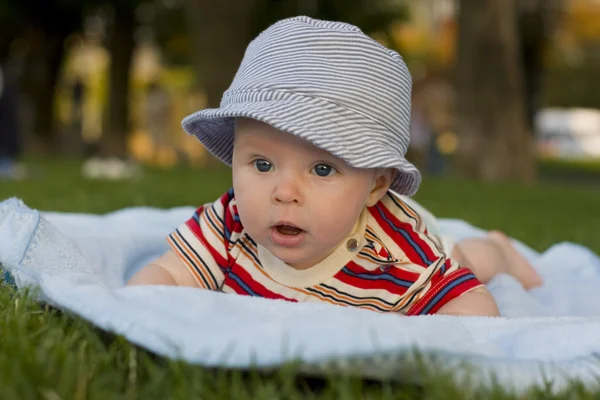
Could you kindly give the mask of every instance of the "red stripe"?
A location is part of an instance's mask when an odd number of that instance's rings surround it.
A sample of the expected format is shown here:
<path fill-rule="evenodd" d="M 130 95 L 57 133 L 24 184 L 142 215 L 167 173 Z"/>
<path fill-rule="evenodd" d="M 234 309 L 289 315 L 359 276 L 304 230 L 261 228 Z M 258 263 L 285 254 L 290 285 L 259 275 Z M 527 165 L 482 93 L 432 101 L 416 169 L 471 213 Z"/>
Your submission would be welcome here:
<path fill-rule="evenodd" d="M 433 250 L 429 243 L 425 240 L 423 238 L 428 236 L 422 234 L 414 229 L 416 228 L 408 222 L 400 221 L 383 203 L 380 207 L 383 211 L 387 219 L 398 228 L 404 229 L 413 242 L 424 252 L 426 256 L 432 263 L 440 257 Z M 394 231 L 396 237 L 403 243 L 409 246 L 414 253 L 417 261 L 423 262 L 421 258 L 399 233 Z M 385 224 L 390 228 L 389 224 Z M 422 265 L 427 267 L 430 265 Z M 403 212 L 399 206 L 401 212 Z"/>
<path fill-rule="evenodd" d="M 433 262 L 440 257 L 435 255 L 429 245 L 422 239 L 420 234 L 414 230 L 413 226 L 408 223 L 401 221 L 397 218 L 381 203 L 369 209 L 370 213 L 374 217 L 378 224 L 385 232 L 401 249 L 406 255 L 411 262 L 424 267 L 430 266 L 423 261 L 421 257 L 409 242 L 398 232 L 394 230 L 386 220 L 385 221 L 378 211 L 381 210 L 387 219 L 398 228 L 404 230 L 412 240 L 425 254 L 428 259 Z"/>
<path fill-rule="evenodd" d="M 403 269 L 401 265 L 400 266 L 396 266 L 392 265 L 390 269 L 389 268 L 388 273 L 397 278 L 411 282 L 416 282 L 419 278 L 421 274 L 407 270 Z"/>
<path fill-rule="evenodd" d="M 418 273 L 403 269 L 401 265 L 397 266 L 390 263 L 389 268 L 386 272 L 396 278 L 401 280 L 405 280 L 411 282 L 415 282 L 421 275 Z M 374 271 L 370 271 L 362 267 L 358 264 L 351 260 L 346 266 L 352 271 L 356 273 L 365 273 L 374 275 L 378 275 L 382 273 L 382 272 L 379 268 Z"/>
<path fill-rule="evenodd" d="M 269 290 L 264 286 L 252 278 L 252 277 L 243 267 L 236 263 L 230 272 L 234 274 L 246 285 L 255 293 L 262 297 L 270 299 L 277 299 L 284 300 L 292 302 L 297 302 L 297 300 L 288 298 L 276 293 Z M 235 282 L 233 279 L 229 278 L 228 282 Z"/>
<path fill-rule="evenodd" d="M 219 200 L 222 205 L 224 209 L 227 209 L 227 206 L 232 199 L 229 195 L 229 192 L 225 192 L 221 197 Z"/>
<path fill-rule="evenodd" d="M 200 215 L 204 212 L 205 208 L 204 204 L 203 206 L 201 206 L 196 209 L 195 214 Z"/>
<path fill-rule="evenodd" d="M 439 255 L 433 251 L 433 248 L 428 241 L 424 240 L 424 236 L 429 239 L 427 235 L 425 235 L 420 232 L 415 230 L 416 228 L 408 222 L 404 222 L 398 219 L 394 213 L 390 211 L 386 206 L 382 206 L 384 213 L 388 219 L 395 225 L 406 230 L 410 237 L 421 249 L 425 254 L 428 259 L 433 262 L 439 258 Z M 400 212 L 403 212 L 401 207 L 397 207 L 400 208 Z"/>
<path fill-rule="evenodd" d="M 226 259 L 222 257 L 219 253 L 214 247 L 210 245 L 196 219 L 193 217 L 186 222 L 186 224 L 196 237 L 206 248 L 219 266 L 224 266 L 229 265 L 229 260 L 230 256 L 229 252 L 225 252 L 229 257 Z M 224 250 L 226 250 L 224 238 L 218 238 L 223 242 Z M 222 229 L 222 228 L 217 220 L 216 225 Z M 201 213 L 199 218 L 201 221 L 203 217 Z M 210 215 L 206 215 L 208 219 L 210 219 Z M 202 212 L 206 214 L 206 209 Z"/>
<path fill-rule="evenodd" d="M 244 228 L 242 224 L 241 221 L 237 222 L 236 222 L 231 232 L 240 233 L 244 230 Z M 239 218 L 239 214 L 237 206 L 235 204 L 230 207 L 230 213 L 232 214 L 232 218 L 236 216 L 238 216 L 238 220 Z"/>
<path fill-rule="evenodd" d="M 223 286 L 226 286 L 232 289 L 236 294 L 241 295 L 245 295 L 249 296 L 250 294 L 246 292 L 243 288 L 238 285 L 236 281 L 232 279 L 226 274 L 225 277 L 224 281 Z"/>
<path fill-rule="evenodd" d="M 336 279 L 348 285 L 358 289 L 383 290 L 396 295 L 403 295 L 408 288 L 396 284 L 390 281 L 384 279 L 370 280 L 352 276 L 340 271 L 335 276 Z M 381 272 L 377 271 L 368 271 L 352 261 L 351 261 L 345 266 L 351 271 L 358 274 L 366 274 L 375 276 L 383 274 Z M 411 279 L 407 276 L 402 278 L 396 274 L 391 274 L 395 277 L 406 280 Z M 397 268 L 392 267 L 388 273 L 392 270 Z M 419 274 L 415 274 L 417 278 Z"/>
<path fill-rule="evenodd" d="M 434 314 L 438 312 L 441 307 L 447 304 L 447 303 L 481 284 L 477 279 L 473 278 L 462 283 L 451 290 L 441 299 L 437 302 L 435 306 L 430 309 L 429 314 Z"/>
<path fill-rule="evenodd" d="M 224 211 L 225 214 L 223 218 L 224 223 L 230 233 L 233 233 L 237 227 L 235 226 L 239 224 L 234 220 L 234 215 L 233 215 L 229 206 L 226 206 L 225 210 Z"/>
<path fill-rule="evenodd" d="M 336 279 L 352 287 L 363 290 L 384 290 L 390 293 L 398 295 L 402 295 L 405 291 L 405 289 L 391 282 L 383 280 L 369 280 L 351 276 L 340 271 L 339 273 L 335 275 Z"/>
<path fill-rule="evenodd" d="M 466 268 L 459 268 L 459 269 L 448 275 L 432 283 L 432 286 L 425 295 L 411 307 L 407 313 L 407 315 L 419 315 L 438 294 L 454 281 L 459 279 L 465 275 L 472 272 Z M 473 278 L 461 283 L 445 294 L 428 313 L 430 314 L 434 314 L 443 306 L 452 300 L 466 292 L 482 284 L 474 276 Z"/>
<path fill-rule="evenodd" d="M 442 278 L 445 272 L 446 274 L 448 270 L 452 268 L 452 265 L 453 261 L 451 258 L 447 258 L 444 263 L 446 273 L 445 271 L 444 273 L 440 267 L 440 270 L 438 272 L 438 277 L 441 278 Z"/>

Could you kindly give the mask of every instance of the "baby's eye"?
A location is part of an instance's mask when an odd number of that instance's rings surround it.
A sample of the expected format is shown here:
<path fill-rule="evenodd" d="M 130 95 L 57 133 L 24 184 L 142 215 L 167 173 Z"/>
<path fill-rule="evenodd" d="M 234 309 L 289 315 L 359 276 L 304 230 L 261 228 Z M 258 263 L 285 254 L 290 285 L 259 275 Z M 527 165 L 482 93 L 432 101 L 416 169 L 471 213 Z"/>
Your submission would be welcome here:
<path fill-rule="evenodd" d="M 262 159 L 258 159 L 253 162 L 254 167 L 259 171 L 262 172 L 268 172 L 272 169 L 272 165 L 269 161 Z"/>
<path fill-rule="evenodd" d="M 338 172 L 337 171 L 336 169 L 330 165 L 326 164 L 317 164 L 313 169 L 315 173 L 319 176 L 324 177 L 332 175 Z"/>

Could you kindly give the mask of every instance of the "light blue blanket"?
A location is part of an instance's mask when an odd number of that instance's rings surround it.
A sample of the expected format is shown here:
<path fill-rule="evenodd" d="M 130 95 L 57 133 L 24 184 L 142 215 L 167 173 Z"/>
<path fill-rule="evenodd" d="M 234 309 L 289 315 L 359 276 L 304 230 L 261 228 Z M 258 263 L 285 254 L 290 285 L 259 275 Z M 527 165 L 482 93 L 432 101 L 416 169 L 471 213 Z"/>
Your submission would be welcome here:
<path fill-rule="evenodd" d="M 123 287 L 125 281 L 138 268 L 167 249 L 164 236 L 192 214 L 193 208 L 185 207 L 168 210 L 133 208 L 102 215 L 59 213 L 41 213 L 31 210 L 15 198 L 0 203 L 0 262 L 13 273 L 21 285 L 40 286 L 43 299 L 84 318 L 103 329 L 121 334 L 133 342 L 158 354 L 208 366 L 239 367 L 274 367 L 287 361 L 300 359 L 314 372 L 325 366 L 341 369 L 356 368 L 367 377 L 404 379 L 403 371 L 414 348 L 431 357 L 427 359 L 444 368 L 451 368 L 467 361 L 472 369 L 460 368 L 455 379 L 471 379 L 471 383 L 487 385 L 494 381 L 517 390 L 552 382 L 554 390 L 560 390 L 574 377 L 589 385 L 597 384 L 600 374 L 600 362 L 596 359 L 600 346 L 600 258 L 584 247 L 569 243 L 558 244 L 540 255 L 518 242 L 519 249 L 534 263 L 545 280 L 544 286 L 527 293 L 510 276 L 498 276 L 489 286 L 500 306 L 503 318 L 428 316 L 409 318 L 323 304 L 300 304 L 223 294 L 187 288 L 157 287 Z M 482 231 L 462 221 L 442 220 L 442 229 L 458 238 L 481 235 Z"/>

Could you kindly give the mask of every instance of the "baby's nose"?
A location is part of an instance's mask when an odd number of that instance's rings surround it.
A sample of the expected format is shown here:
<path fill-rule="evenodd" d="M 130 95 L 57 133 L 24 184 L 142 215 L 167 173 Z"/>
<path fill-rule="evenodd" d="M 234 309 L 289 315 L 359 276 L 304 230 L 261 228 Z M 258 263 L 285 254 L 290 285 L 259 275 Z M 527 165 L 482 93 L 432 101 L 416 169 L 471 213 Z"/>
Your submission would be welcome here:
<path fill-rule="evenodd" d="M 284 177 L 278 181 L 276 186 L 274 190 L 273 197 L 274 201 L 278 203 L 301 203 L 301 189 L 298 180 L 292 177 Z"/>

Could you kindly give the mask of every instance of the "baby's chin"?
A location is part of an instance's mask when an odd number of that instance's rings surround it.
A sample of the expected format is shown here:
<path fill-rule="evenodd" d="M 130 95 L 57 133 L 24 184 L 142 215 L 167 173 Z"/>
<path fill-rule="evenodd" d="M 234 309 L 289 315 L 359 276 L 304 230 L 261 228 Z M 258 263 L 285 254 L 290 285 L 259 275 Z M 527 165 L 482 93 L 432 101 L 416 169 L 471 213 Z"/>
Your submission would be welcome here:
<path fill-rule="evenodd" d="M 283 248 L 269 243 L 269 245 L 265 246 L 276 258 L 295 269 L 302 270 L 310 268 L 319 263 L 323 258 L 315 255 L 314 251 L 310 251 L 310 249 L 304 248 L 304 246 L 292 248 Z"/>

